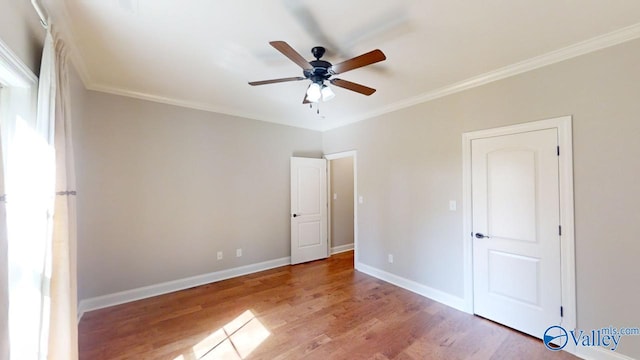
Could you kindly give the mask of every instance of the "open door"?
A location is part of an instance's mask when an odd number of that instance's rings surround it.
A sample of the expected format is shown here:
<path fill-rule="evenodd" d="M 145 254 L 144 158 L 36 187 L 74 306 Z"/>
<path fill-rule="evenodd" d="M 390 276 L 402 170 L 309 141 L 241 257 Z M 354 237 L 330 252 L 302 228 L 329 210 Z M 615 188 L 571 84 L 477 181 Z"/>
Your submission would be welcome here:
<path fill-rule="evenodd" d="M 327 198 L 326 159 L 321 159 L 291 157 L 291 264 L 294 264 L 327 258 L 329 254 L 327 235 Z"/>

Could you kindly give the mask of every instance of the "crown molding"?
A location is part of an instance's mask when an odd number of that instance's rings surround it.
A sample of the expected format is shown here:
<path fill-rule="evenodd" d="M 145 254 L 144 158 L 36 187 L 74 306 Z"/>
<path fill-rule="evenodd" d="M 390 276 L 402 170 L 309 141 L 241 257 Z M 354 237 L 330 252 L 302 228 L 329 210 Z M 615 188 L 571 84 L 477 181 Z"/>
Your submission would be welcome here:
<path fill-rule="evenodd" d="M 313 130 L 327 131 L 360 121 L 372 118 L 450 95 L 497 81 L 593 52 L 640 38 L 640 22 L 629 26 L 538 56 L 478 75 L 444 87 L 402 100 L 360 115 L 341 120 L 339 125 L 332 125 Z M 235 116 L 262 121 L 273 122 L 272 120 L 258 115 L 214 106 L 208 103 L 194 102 L 151 94 L 97 83 L 90 75 L 75 44 L 75 38 L 72 30 L 65 26 L 65 32 L 71 40 L 72 60 L 86 88 L 90 90 L 146 100 L 160 103 Z M 294 126 L 296 125 L 282 124 L 286 126 Z"/>
<path fill-rule="evenodd" d="M 234 116 L 249 119 L 275 123 L 269 119 L 267 119 L 258 115 L 214 106 L 208 103 L 189 101 L 171 97 L 166 97 L 144 92 L 99 83 L 91 75 L 87 67 L 81 52 L 77 45 L 78 43 L 76 35 L 77 31 L 73 27 L 73 25 L 63 21 L 55 21 L 57 19 L 70 19 L 69 13 L 66 2 L 62 2 L 62 6 L 55 7 L 55 12 L 52 17 L 55 23 L 56 30 L 61 37 L 66 40 L 65 44 L 69 49 L 69 57 L 75 68 L 85 88 L 89 90 L 143 100 L 186 108 Z M 307 127 L 299 126 L 292 124 L 276 123 L 280 125 L 309 129 Z M 320 131 L 323 129 L 313 129 L 312 130 Z"/>
<path fill-rule="evenodd" d="M 633 25 L 574 44 L 566 47 L 491 71 L 426 93 L 397 102 L 350 119 L 349 123 L 357 122 L 420 104 L 500 80 L 583 55 L 640 38 L 640 22 Z"/>
<path fill-rule="evenodd" d="M 88 91 L 89 90 L 132 98 L 191 109 L 221 114 L 238 117 L 246 119 L 261 121 L 282 126 L 292 127 L 318 131 L 323 131 L 324 129 L 301 126 L 295 124 L 276 122 L 264 117 L 251 113 L 238 111 L 227 108 L 218 107 L 204 102 L 194 102 L 175 98 L 156 95 L 144 92 L 129 90 L 113 86 L 107 86 L 95 84 L 84 84 Z"/>
<path fill-rule="evenodd" d="M 160 96 L 145 92 L 125 89 L 114 86 L 103 85 L 94 83 L 88 83 L 90 84 L 85 84 L 88 90 L 96 91 L 106 93 L 128 97 L 160 103 L 182 107 L 203 111 L 219 113 L 256 120 L 268 121 L 254 114 L 236 111 L 228 108 L 222 108 L 203 102 L 188 101 L 171 97 Z"/>

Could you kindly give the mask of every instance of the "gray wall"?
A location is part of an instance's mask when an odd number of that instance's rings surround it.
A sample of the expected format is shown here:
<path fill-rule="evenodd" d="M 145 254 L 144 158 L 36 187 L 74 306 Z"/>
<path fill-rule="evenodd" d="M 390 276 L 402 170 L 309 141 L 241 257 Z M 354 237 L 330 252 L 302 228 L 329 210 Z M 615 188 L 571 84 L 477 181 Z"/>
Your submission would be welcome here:
<path fill-rule="evenodd" d="M 32 9 L 29 1 L 0 0 L 0 40 L 14 52 L 34 73 L 38 74 L 44 33 L 36 14 Z M 0 296 L 0 359 L 8 358 L 8 295 L 4 290 Z M 0 289 L 6 288 L 8 274 L 6 253 L 7 245 L 5 236 L 0 233 Z M 3 185 L 0 183 L 0 194 L 4 193 Z M 0 161 L 0 177 L 2 177 L 2 161 Z M 0 216 L 4 216 L 4 209 L 0 209 Z"/>
<path fill-rule="evenodd" d="M 84 96 L 84 118 L 76 130 L 78 161 L 78 186 L 79 238 L 78 248 L 79 274 L 79 298 L 83 299 L 249 264 L 290 256 L 290 187 L 289 160 L 291 156 L 321 157 L 322 134 L 318 132 L 89 91 Z M 243 248 L 243 257 L 235 258 L 235 248 Z M 224 260 L 216 260 L 216 251 L 224 251 Z"/>
<path fill-rule="evenodd" d="M 350 244 L 354 244 L 354 220 L 353 167 L 353 157 L 346 157 L 329 161 L 331 194 L 330 198 L 331 206 L 331 224 L 330 228 L 331 234 L 332 247 Z M 333 198 L 335 193 L 336 199 Z"/>
<path fill-rule="evenodd" d="M 573 114 L 577 295 L 578 327 L 585 330 L 610 326 L 639 327 L 640 271 L 638 260 L 640 253 L 640 179 L 640 100 L 640 39 L 630 42 L 470 90 L 325 133 L 323 139 L 325 152 L 330 153 L 353 149 L 358 149 L 358 191 L 366 200 L 358 209 L 359 257 L 362 262 L 457 296 L 463 297 L 462 212 L 448 211 L 448 200 L 461 201 L 462 177 L 461 136 L 463 132 Z M 640 337 L 627 337 L 622 340 L 619 352 L 640 359 Z M 390 251 L 396 256 L 393 264 L 386 263 L 386 255 Z"/>

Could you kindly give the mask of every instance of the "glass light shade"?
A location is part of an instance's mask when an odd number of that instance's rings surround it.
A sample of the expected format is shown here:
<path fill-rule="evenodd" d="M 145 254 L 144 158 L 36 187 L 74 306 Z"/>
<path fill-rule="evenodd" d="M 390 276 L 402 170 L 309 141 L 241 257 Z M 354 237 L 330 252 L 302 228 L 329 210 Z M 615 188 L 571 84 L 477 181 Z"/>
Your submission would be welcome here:
<path fill-rule="evenodd" d="M 326 102 L 334 98 L 335 96 L 335 94 L 329 86 L 325 85 L 323 85 L 321 92 L 322 96 L 322 100 Z"/>
<path fill-rule="evenodd" d="M 318 102 L 322 96 L 321 89 L 320 85 L 316 83 L 312 83 L 309 87 L 306 94 L 307 94 L 307 100 L 313 102 Z"/>

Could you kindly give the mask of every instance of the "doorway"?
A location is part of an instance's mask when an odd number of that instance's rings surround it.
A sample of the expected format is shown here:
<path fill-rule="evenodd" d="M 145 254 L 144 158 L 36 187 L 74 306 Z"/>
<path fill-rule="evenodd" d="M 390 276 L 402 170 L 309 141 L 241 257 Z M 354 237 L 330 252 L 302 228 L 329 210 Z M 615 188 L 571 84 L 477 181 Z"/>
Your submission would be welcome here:
<path fill-rule="evenodd" d="M 572 166 L 571 116 L 463 134 L 463 193 L 464 215 L 465 295 L 467 312 L 480 315 L 540 338 L 548 326 L 560 325 L 568 329 L 575 328 L 575 260 L 573 228 L 573 191 Z"/>
<path fill-rule="evenodd" d="M 354 250 L 354 260 L 357 264 L 357 168 L 356 151 L 344 152 L 326 155 L 328 174 L 328 182 L 329 227 L 328 231 L 329 239 L 329 249 L 331 255 L 343 252 Z"/>

